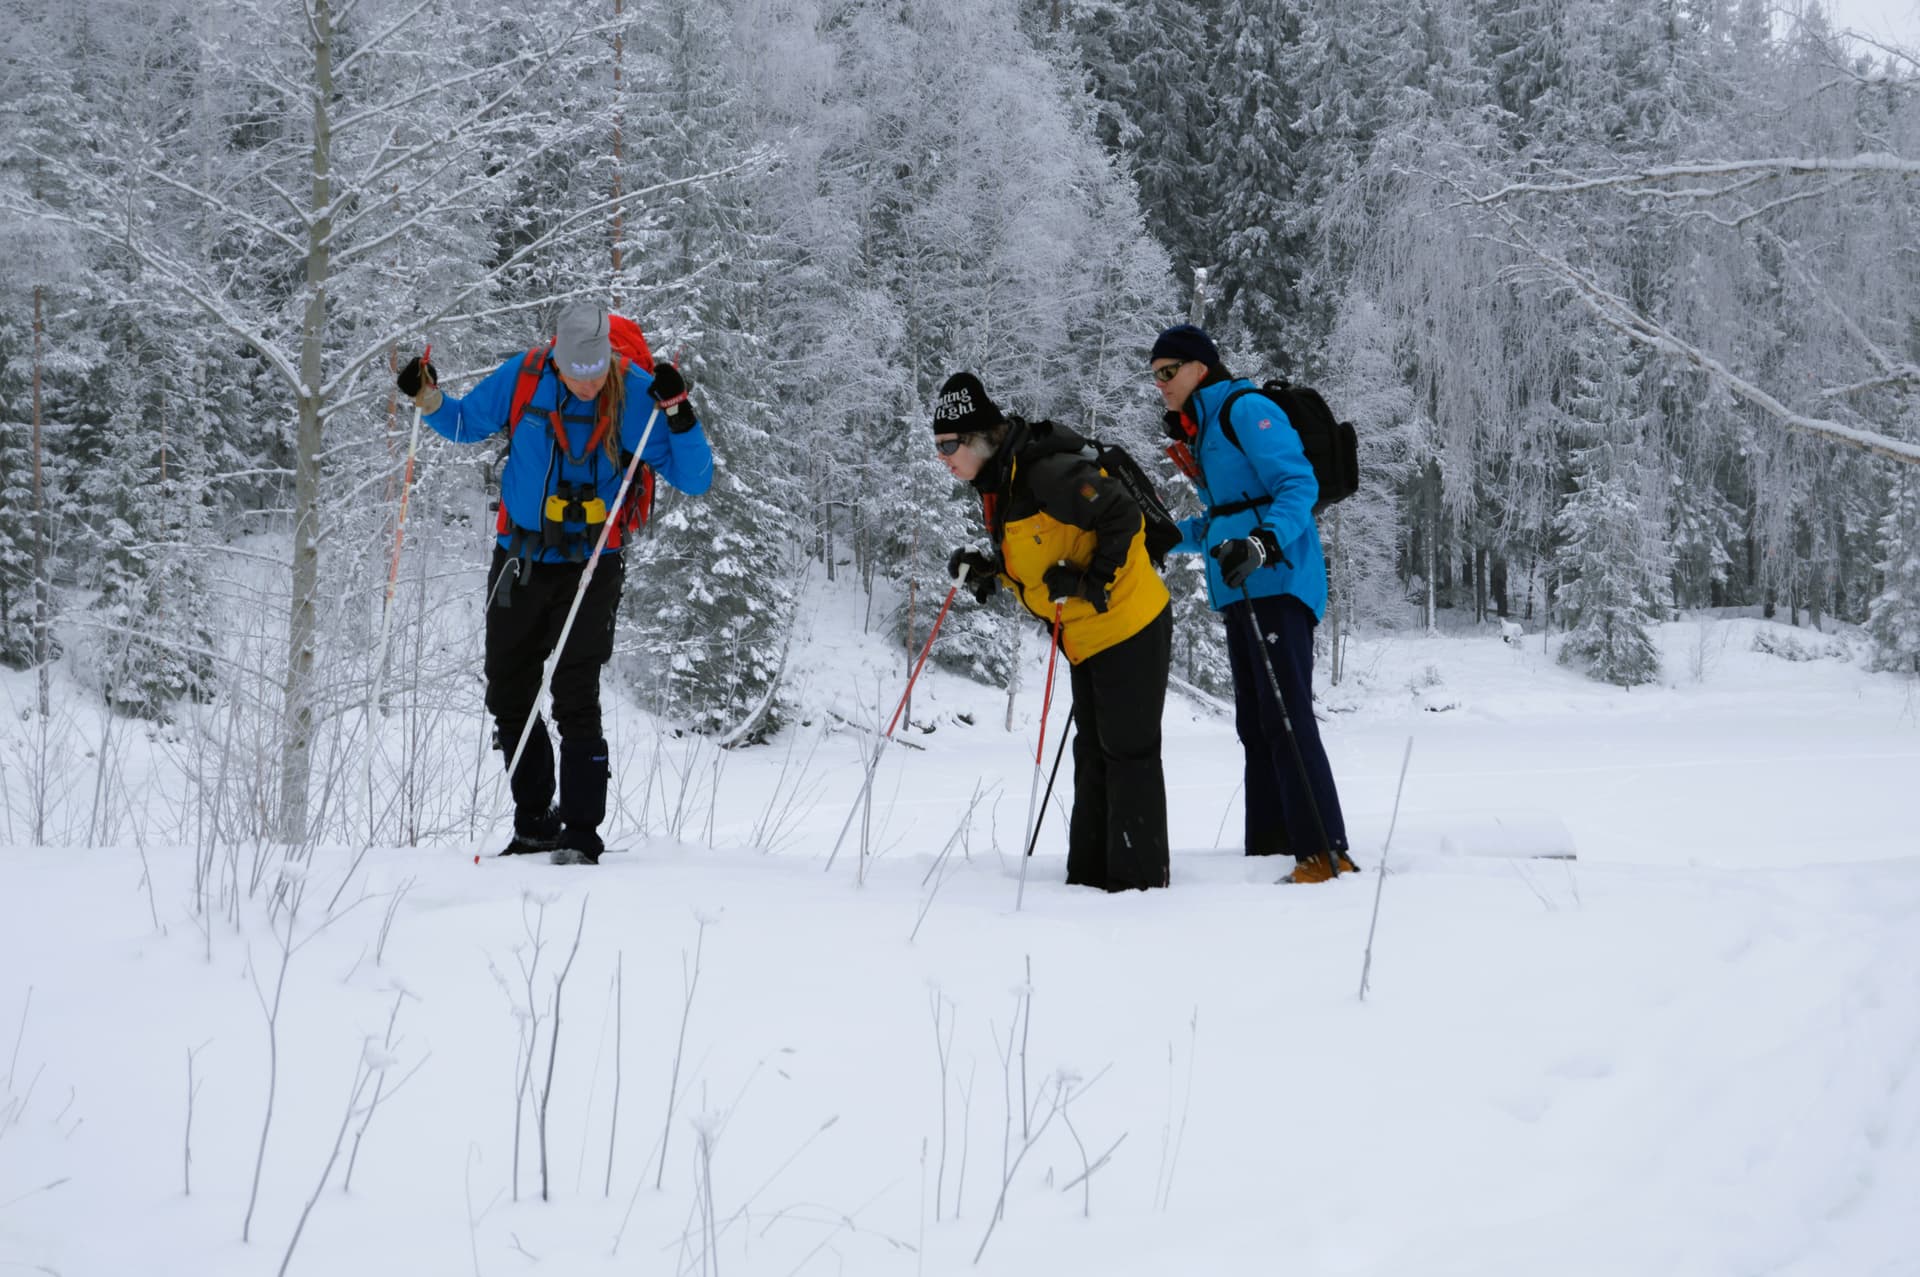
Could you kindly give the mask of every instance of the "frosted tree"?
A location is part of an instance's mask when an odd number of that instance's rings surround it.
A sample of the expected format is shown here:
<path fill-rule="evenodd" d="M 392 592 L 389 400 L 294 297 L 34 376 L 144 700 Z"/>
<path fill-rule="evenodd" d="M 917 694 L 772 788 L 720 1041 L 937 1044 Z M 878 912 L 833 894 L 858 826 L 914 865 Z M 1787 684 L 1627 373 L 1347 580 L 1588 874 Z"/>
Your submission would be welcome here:
<path fill-rule="evenodd" d="M 1568 620 L 1560 651 L 1562 662 L 1583 663 L 1594 678 L 1626 687 L 1652 682 L 1659 673 L 1659 658 L 1649 627 L 1665 617 L 1671 562 L 1664 536 L 1665 512 L 1657 480 L 1644 463 L 1647 428 L 1642 379 L 1623 367 L 1617 351 L 1603 346 L 1578 352 L 1563 396 L 1569 437 L 1577 442 L 1570 456 L 1573 487 L 1562 503 L 1554 527 L 1562 540 L 1554 562 L 1559 578 L 1558 601 Z"/>
<path fill-rule="evenodd" d="M 792 635 L 793 608 L 800 579 L 797 514 L 802 490 L 790 480 L 805 456 L 773 392 L 767 369 L 777 358 L 767 335 L 766 281 L 784 266 L 763 208 L 774 207 L 763 172 L 753 171 L 670 196 L 649 213 L 661 227 L 635 255 L 629 281 L 643 301 L 661 359 L 683 346 L 717 461 L 714 487 L 695 503 L 666 499 L 661 519 L 634 553 L 642 568 L 629 577 L 625 610 L 646 657 L 634 672 L 644 702 L 666 704 L 669 714 L 731 740 L 759 738 L 780 725 L 777 686 Z M 639 126 L 626 172 L 630 186 L 655 185 L 744 162 L 756 147 L 751 82 L 732 61 L 734 21 L 723 6 L 667 0 L 645 14 L 628 39 L 638 56 L 625 106 Z"/>
<path fill-rule="evenodd" d="M 322 614 L 345 580 L 327 586 L 326 546 L 376 541 L 378 520 L 363 502 L 335 506 L 329 475 L 350 472 L 356 445 L 385 460 L 384 422 L 367 407 L 391 399 L 385 386 L 396 345 L 444 329 L 440 366 L 456 381 L 466 358 L 489 368 L 515 315 L 527 336 L 533 312 L 556 299 L 516 291 L 550 286 L 574 242 L 594 241 L 602 256 L 612 203 L 602 192 L 527 184 L 564 158 L 605 147 L 609 130 L 593 84 L 605 65 L 605 24 L 581 23 L 573 9 L 518 11 L 447 25 L 418 10 L 396 15 L 320 0 L 295 13 L 263 5 L 203 16 L 194 75 L 224 86 L 201 96 L 199 107 L 227 121 L 227 146 L 210 159 L 200 115 L 183 110 L 169 132 L 130 131 L 80 208 L 69 212 L 34 204 L 19 211 L 115 243 L 136 262 L 148 287 L 171 290 L 259 358 L 265 372 L 253 409 L 278 425 L 292 474 L 284 699 L 280 734 L 278 834 L 298 844 L 315 832 L 308 805 L 316 731 L 356 698 L 319 678 L 321 668 L 354 668 L 355 659 L 326 660 L 324 646 L 352 636 Z M 508 209 L 504 225 L 489 225 L 485 209 Z M 624 197 L 637 203 L 656 193 L 637 189 Z"/>
<path fill-rule="evenodd" d="M 1881 576 L 1881 587 L 1870 603 L 1867 630 L 1875 642 L 1877 659 L 1883 667 L 1920 673 L 1920 468 L 1903 468 L 1893 475 L 1887 510 L 1878 527 L 1880 555 L 1875 565 Z M 1909 438 L 1920 433 L 1912 428 L 1920 413 L 1908 408 Z"/>
<path fill-rule="evenodd" d="M 0 472 L 0 664 L 39 667 L 38 706 L 49 711 L 48 667 L 58 652 L 54 625 L 61 606 L 52 580 L 67 537 L 78 532 L 80 520 L 69 485 L 76 458 L 70 440 L 87 413 L 99 414 L 85 392 L 87 379 L 101 362 L 101 345 L 89 330 L 96 296 L 95 259 L 87 246 L 59 226 L 40 219 L 0 218 L 0 273 L 12 301 L 0 319 L 0 455 L 7 463 Z M 91 111 L 68 59 L 80 54 L 84 33 L 68 29 L 14 46 L 4 57 L 6 96 L 0 103 L 0 207 L 32 207 L 69 215 L 84 204 L 84 188 L 70 166 L 88 162 Z"/>
<path fill-rule="evenodd" d="M 1381 309 L 1363 297 L 1351 297 L 1342 309 L 1330 337 L 1327 375 L 1320 389 L 1356 427 L 1363 481 L 1359 492 L 1323 515 L 1320 522 L 1329 571 L 1328 638 L 1333 654 L 1330 672 L 1337 683 L 1344 672 L 1342 639 L 1355 625 L 1394 626 L 1406 621 L 1398 572 L 1401 547 L 1400 494 L 1415 474 L 1422 427 L 1412 397 L 1395 362 L 1395 333 Z"/>

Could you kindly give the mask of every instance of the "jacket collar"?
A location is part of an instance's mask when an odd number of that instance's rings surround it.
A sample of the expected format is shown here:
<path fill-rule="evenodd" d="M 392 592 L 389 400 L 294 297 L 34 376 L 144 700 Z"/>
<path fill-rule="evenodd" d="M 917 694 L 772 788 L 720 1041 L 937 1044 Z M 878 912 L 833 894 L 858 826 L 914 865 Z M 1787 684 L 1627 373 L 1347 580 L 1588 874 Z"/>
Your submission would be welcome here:
<path fill-rule="evenodd" d="M 1194 421 L 1198 431 L 1204 432 L 1209 424 L 1217 419 L 1219 407 L 1234 390 L 1251 384 L 1245 378 L 1222 378 L 1201 385 L 1190 395 L 1187 407 L 1187 415 Z"/>

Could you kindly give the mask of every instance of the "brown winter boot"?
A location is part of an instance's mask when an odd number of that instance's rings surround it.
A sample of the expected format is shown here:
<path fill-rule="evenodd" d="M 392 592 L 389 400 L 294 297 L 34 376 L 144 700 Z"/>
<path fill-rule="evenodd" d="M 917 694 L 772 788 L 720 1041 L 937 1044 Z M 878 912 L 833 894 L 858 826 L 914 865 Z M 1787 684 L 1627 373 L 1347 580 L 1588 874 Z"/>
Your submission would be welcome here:
<path fill-rule="evenodd" d="M 1326 882 L 1335 877 L 1337 873 L 1358 873 L 1358 867 L 1344 851 L 1336 851 L 1334 855 L 1338 861 L 1338 869 L 1334 871 L 1326 853 L 1297 856 L 1295 869 L 1280 881 L 1284 883 L 1305 885 Z"/>

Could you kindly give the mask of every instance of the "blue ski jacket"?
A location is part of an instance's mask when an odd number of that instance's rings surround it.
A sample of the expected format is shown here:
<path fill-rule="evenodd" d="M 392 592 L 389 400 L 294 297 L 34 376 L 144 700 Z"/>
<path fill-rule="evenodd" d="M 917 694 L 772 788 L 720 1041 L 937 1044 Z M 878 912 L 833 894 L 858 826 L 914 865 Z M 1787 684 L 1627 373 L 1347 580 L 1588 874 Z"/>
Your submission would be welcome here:
<path fill-rule="evenodd" d="M 1328 588 L 1324 554 L 1312 510 L 1319 487 L 1298 435 L 1281 408 L 1247 379 L 1224 379 L 1195 389 L 1184 414 L 1198 430 L 1192 448 L 1202 476 L 1194 482 L 1207 511 L 1181 521 L 1182 539 L 1170 552 L 1202 554 L 1210 605 L 1217 611 L 1246 597 L 1294 596 L 1307 605 L 1319 620 L 1324 618 Z M 1253 572 L 1243 591 L 1227 587 L 1211 550 L 1225 540 L 1247 537 L 1256 526 L 1268 529 L 1281 549 L 1281 558 Z M 1254 391 L 1237 399 L 1231 415 L 1238 446 L 1225 435 L 1218 411 L 1230 393 L 1242 389 Z"/>
<path fill-rule="evenodd" d="M 589 483 L 611 512 L 625 471 L 606 456 L 602 446 L 589 447 L 597 404 L 580 400 L 567 391 L 549 362 L 512 436 L 501 476 L 501 502 L 513 527 L 536 534 L 541 528 L 543 505 L 561 484 Z M 462 399 L 447 393 L 439 410 L 422 418 L 435 432 L 455 443 L 479 442 L 506 429 L 524 355 L 515 355 L 481 381 Z M 713 478 L 713 455 L 701 425 L 681 433 L 670 432 L 663 412 L 647 434 L 642 459 L 662 479 L 683 493 L 696 496 L 708 490 Z M 631 365 L 626 374 L 625 401 L 620 428 L 620 454 L 626 459 L 639 447 L 655 407 L 648 393 L 654 379 L 645 369 Z M 563 447 L 550 422 L 557 409 L 573 451 Z M 536 548 L 535 561 L 565 561 L 564 550 Z M 501 548 L 514 551 L 510 530 L 497 538 Z M 604 553 L 618 553 L 611 541 Z"/>

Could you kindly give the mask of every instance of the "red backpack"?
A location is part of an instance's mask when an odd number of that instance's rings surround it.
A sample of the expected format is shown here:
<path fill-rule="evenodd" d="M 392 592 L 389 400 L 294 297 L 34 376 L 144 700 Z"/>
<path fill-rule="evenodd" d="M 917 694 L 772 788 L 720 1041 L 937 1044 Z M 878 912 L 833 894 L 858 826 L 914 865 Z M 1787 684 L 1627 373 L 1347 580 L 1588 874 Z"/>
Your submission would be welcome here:
<path fill-rule="evenodd" d="M 649 520 L 655 492 L 655 477 L 651 467 L 643 462 L 638 468 L 633 487 L 607 538 L 607 549 L 619 548 L 624 534 L 636 533 Z M 634 364 L 651 373 L 656 362 L 642 331 L 635 322 L 621 315 L 609 314 L 608 334 L 612 350 L 621 362 L 617 372 L 622 376 Z M 510 449 L 512 436 L 533 397 L 555 343 L 552 338 L 544 346 L 531 347 L 523 357 L 508 416 L 507 429 Z M 614 425 L 603 414 L 580 456 L 584 456 L 602 444 L 606 430 Z M 560 415 L 553 411 L 550 423 L 560 446 L 573 456 Z M 513 530 L 504 501 L 498 503 L 496 533 L 505 535 Z"/>

